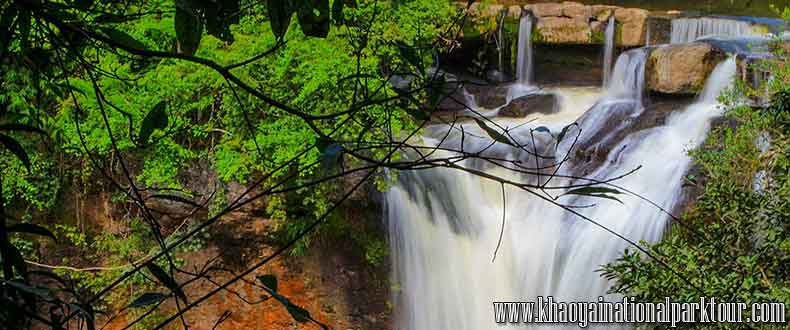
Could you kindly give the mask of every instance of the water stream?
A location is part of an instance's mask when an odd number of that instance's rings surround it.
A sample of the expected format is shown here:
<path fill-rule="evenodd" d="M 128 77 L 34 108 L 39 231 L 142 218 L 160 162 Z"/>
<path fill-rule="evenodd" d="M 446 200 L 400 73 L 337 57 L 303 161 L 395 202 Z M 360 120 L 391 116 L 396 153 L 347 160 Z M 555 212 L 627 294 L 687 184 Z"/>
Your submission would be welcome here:
<path fill-rule="evenodd" d="M 604 35 L 604 48 L 603 71 L 603 85 L 608 86 L 609 81 L 611 74 L 615 43 L 615 27 L 616 29 L 615 19 L 614 15 L 611 15 L 607 22 L 607 23 Z"/>
<path fill-rule="evenodd" d="M 531 40 L 534 19 L 531 12 L 526 12 L 520 19 L 519 23 L 517 59 L 517 81 L 522 84 L 529 85 L 533 83 L 533 57 L 532 38 Z"/>
<path fill-rule="evenodd" d="M 506 185 L 455 169 L 438 168 L 427 170 L 398 172 L 396 184 L 385 194 L 393 267 L 393 293 L 396 304 L 396 330 L 476 330 L 500 328 L 493 321 L 492 301 L 525 301 L 548 295 L 564 301 L 595 301 L 599 295 L 611 300 L 619 298 L 606 293 L 610 284 L 596 272 L 600 266 L 615 259 L 628 247 L 627 243 L 587 221 L 541 199 L 541 194 Z M 586 177 L 601 179 L 615 176 L 641 166 L 640 170 L 616 183 L 670 210 L 678 201 L 682 178 L 691 163 L 687 151 L 703 142 L 712 119 L 719 115 L 716 97 L 733 79 L 736 69 L 735 59 L 728 59 L 717 66 L 695 103 L 672 113 L 662 126 L 632 132 L 623 139 L 612 142 L 605 162 L 594 167 Z M 622 125 L 611 125 L 614 113 L 638 114 L 643 108 L 645 50 L 637 48 L 619 56 L 606 91 L 584 88 L 560 88 L 547 91 L 558 94 L 561 104 L 559 113 L 507 121 L 496 118 L 502 126 L 519 127 L 511 132 L 513 139 L 531 149 L 530 128 L 545 126 L 555 133 L 576 120 L 582 128 L 581 142 L 603 143 L 596 131 L 628 129 Z M 577 211 L 632 240 L 657 241 L 667 226 L 667 216 L 648 203 L 633 196 L 622 195 L 621 202 L 583 197 L 574 198 L 562 197 L 559 202 L 575 205 L 596 204 Z M 530 164 L 536 158 L 522 150 L 500 143 L 494 143 L 474 122 L 464 123 L 463 138 L 457 126 L 436 125 L 426 130 L 421 143 L 465 150 Z M 516 182 L 533 183 L 542 180 L 534 175 L 517 173 L 507 168 L 507 163 L 465 159 L 460 166 Z M 553 138 L 545 133 L 535 139 L 535 147 L 546 156 L 556 149 L 555 160 L 561 158 L 571 147 L 569 138 L 555 147 Z M 586 164 L 581 160 L 574 160 L 563 166 L 559 174 L 574 175 Z M 503 240 L 494 262 L 492 258 L 505 216 Z M 549 185 L 560 186 L 574 180 L 554 178 Z M 432 157 L 445 157 L 453 153 L 439 151 Z"/>
<path fill-rule="evenodd" d="M 722 36 L 737 37 L 753 35 L 751 25 L 747 22 L 733 19 L 710 17 L 701 17 L 699 18 L 680 18 L 672 20 L 671 43 L 680 43 L 691 42 L 704 37 L 717 36 Z"/>

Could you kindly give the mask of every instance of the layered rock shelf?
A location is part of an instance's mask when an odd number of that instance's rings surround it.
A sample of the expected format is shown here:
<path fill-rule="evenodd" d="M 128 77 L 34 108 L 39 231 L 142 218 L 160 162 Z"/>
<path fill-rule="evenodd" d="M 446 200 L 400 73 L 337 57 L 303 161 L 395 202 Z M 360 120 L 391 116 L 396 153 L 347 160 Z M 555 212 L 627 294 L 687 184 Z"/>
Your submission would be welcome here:
<path fill-rule="evenodd" d="M 670 42 L 671 19 L 683 15 L 680 11 L 651 12 L 645 9 L 605 5 L 586 5 L 576 2 L 567 2 L 539 3 L 507 6 L 498 4 L 473 3 L 469 8 L 472 23 L 477 31 L 482 33 L 495 28 L 496 24 L 492 24 L 500 14 L 505 13 L 510 22 L 516 22 L 523 12 L 531 12 L 536 19 L 537 27 L 532 39 L 537 43 L 556 44 L 602 44 L 607 21 L 613 14 L 616 24 L 616 45 L 623 47 L 633 47 Z M 750 26 L 755 31 L 768 32 L 769 26 L 752 22 Z M 467 3 L 459 3 L 459 7 L 465 8 Z"/>

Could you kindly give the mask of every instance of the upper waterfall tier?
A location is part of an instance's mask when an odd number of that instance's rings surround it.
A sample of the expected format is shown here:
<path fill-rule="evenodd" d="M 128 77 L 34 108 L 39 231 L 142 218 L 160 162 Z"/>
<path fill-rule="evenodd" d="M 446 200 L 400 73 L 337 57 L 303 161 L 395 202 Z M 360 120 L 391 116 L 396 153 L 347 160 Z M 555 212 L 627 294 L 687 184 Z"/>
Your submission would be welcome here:
<path fill-rule="evenodd" d="M 748 36 L 758 34 L 748 22 L 732 19 L 708 17 L 702 17 L 698 18 L 681 18 L 672 20 L 672 24 L 671 43 L 682 43 L 695 41 L 703 37 L 718 36 L 729 36 L 733 37 Z"/>
<path fill-rule="evenodd" d="M 478 33 L 487 29 L 488 18 L 497 17 L 504 12 L 508 15 L 508 24 L 513 25 L 510 30 L 515 31 L 519 19 L 524 11 L 531 12 L 535 19 L 535 32 L 531 35 L 536 43 L 560 44 L 604 44 L 607 21 L 613 16 L 616 23 L 615 44 L 622 47 L 629 47 L 659 44 L 673 42 L 688 42 L 707 35 L 764 35 L 768 33 L 780 34 L 788 28 L 787 23 L 777 19 L 750 17 L 686 17 L 685 13 L 675 10 L 669 11 L 653 12 L 643 8 L 630 8 L 608 5 L 586 5 L 576 2 L 565 1 L 560 3 L 539 3 L 507 6 L 496 4 L 473 3 L 468 9 L 472 19 L 468 22 L 475 27 L 467 30 L 465 37 L 470 37 L 469 33 Z M 466 8 L 467 4 L 458 2 L 458 6 L 462 9 Z"/>

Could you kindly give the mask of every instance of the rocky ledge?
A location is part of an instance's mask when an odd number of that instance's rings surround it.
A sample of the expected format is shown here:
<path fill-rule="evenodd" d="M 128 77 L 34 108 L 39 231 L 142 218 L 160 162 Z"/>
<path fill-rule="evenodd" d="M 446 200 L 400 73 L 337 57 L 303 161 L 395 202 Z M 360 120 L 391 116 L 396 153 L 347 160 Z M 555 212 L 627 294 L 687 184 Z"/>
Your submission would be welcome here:
<path fill-rule="evenodd" d="M 616 26 L 616 45 L 624 47 L 634 47 L 649 44 L 668 43 L 671 30 L 671 19 L 684 14 L 679 11 L 652 12 L 639 8 L 627 8 L 610 5 L 585 5 L 581 3 L 568 1 L 552 3 L 540 3 L 507 6 L 499 4 L 473 3 L 469 8 L 472 23 L 478 32 L 486 32 L 497 24 L 492 24 L 500 14 L 505 13 L 511 24 L 516 24 L 523 12 L 531 12 L 537 21 L 536 30 L 533 34 L 533 40 L 538 43 L 555 44 L 602 44 L 607 21 L 614 15 Z M 768 27 L 755 22 L 750 22 L 754 31 L 768 31 Z M 457 4 L 461 8 L 466 8 L 466 2 Z"/>

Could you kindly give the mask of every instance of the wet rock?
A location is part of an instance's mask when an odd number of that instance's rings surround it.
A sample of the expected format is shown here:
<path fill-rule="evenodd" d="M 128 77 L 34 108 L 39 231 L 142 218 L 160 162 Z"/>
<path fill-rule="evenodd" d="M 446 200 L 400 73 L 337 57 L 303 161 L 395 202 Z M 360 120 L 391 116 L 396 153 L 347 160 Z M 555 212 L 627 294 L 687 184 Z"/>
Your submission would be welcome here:
<path fill-rule="evenodd" d="M 486 72 L 486 79 L 491 82 L 496 83 L 502 83 L 511 80 L 511 77 L 504 72 L 500 70 L 496 69 L 491 69 Z"/>
<path fill-rule="evenodd" d="M 466 110 L 467 107 L 464 102 L 465 98 L 461 89 L 459 88 L 443 95 L 437 107 L 436 111 L 441 112 L 456 112 Z"/>
<path fill-rule="evenodd" d="M 707 43 L 695 42 L 697 43 L 676 44 L 659 47 L 652 50 L 648 59 L 646 69 L 646 76 L 648 88 L 653 91 L 670 94 L 694 94 L 700 92 L 703 88 L 706 80 L 717 64 L 726 57 L 724 52 Z"/>
<path fill-rule="evenodd" d="M 589 43 L 591 38 L 591 29 L 586 20 L 563 17 L 543 17 L 538 20 L 537 28 L 543 41 L 557 43 L 580 44 Z"/>
<path fill-rule="evenodd" d="M 647 10 L 634 8 L 617 8 L 614 13 L 616 21 L 621 23 L 621 38 L 618 43 L 619 44 L 625 46 L 633 46 L 644 45 L 648 17 L 649 13 Z"/>
<path fill-rule="evenodd" d="M 486 109 L 494 109 L 503 106 L 507 101 L 507 88 L 499 86 L 487 85 L 471 85 L 471 84 L 466 87 L 468 92 L 473 95 L 476 103 L 479 106 Z"/>
<path fill-rule="evenodd" d="M 669 43 L 671 39 L 672 23 L 671 24 L 672 19 L 668 17 L 649 17 L 647 21 L 649 33 L 646 33 L 646 44 L 651 45 L 665 44 Z"/>
<path fill-rule="evenodd" d="M 533 113 L 537 113 L 548 114 L 557 112 L 559 108 L 559 104 L 557 96 L 552 94 L 533 94 L 520 97 L 513 100 L 499 111 L 499 117 L 506 117 L 521 118 Z"/>

